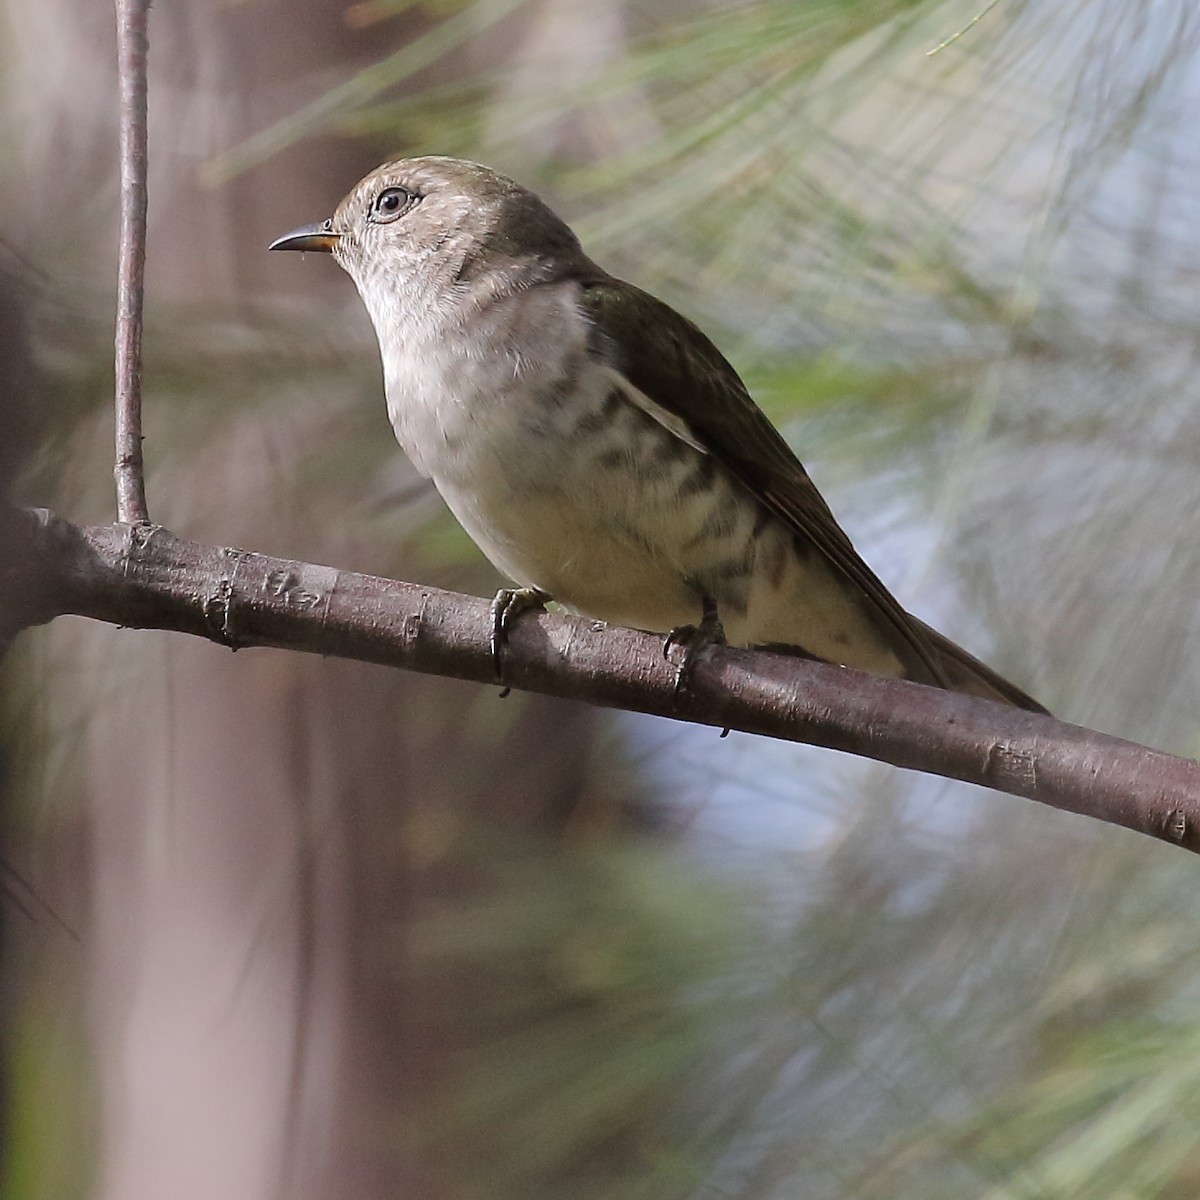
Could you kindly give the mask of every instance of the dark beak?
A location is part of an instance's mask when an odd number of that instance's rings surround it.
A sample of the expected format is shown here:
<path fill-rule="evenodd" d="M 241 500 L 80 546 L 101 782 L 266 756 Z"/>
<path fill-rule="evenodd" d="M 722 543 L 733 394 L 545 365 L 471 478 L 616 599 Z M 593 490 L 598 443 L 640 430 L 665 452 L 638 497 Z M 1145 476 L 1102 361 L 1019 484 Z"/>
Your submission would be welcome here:
<path fill-rule="evenodd" d="M 269 251 L 282 250 L 331 252 L 340 235 L 331 230 L 331 219 L 323 222 L 298 228 L 272 242 L 268 248 Z"/>

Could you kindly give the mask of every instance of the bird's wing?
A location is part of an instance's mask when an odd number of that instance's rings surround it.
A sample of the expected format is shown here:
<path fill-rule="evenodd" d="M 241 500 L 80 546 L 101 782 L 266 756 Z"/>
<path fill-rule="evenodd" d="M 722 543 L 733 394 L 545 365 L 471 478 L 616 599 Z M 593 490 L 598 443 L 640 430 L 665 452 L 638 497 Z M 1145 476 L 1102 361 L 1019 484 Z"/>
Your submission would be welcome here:
<path fill-rule="evenodd" d="M 947 687 L 945 674 L 927 637 L 857 553 L 790 447 L 750 396 L 733 367 L 698 327 L 657 299 L 630 284 L 610 277 L 581 280 L 581 302 L 597 336 L 598 348 L 652 402 L 682 424 L 692 440 L 713 456 L 774 514 L 822 554 L 836 573 L 864 599 L 867 608 L 893 633 L 892 644 L 912 679 Z"/>

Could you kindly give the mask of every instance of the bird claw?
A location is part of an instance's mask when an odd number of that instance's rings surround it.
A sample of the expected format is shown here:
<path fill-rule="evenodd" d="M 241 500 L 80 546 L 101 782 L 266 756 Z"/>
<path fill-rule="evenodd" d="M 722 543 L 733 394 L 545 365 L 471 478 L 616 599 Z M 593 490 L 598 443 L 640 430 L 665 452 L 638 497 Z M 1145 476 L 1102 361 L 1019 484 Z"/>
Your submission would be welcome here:
<path fill-rule="evenodd" d="M 536 609 L 543 609 L 550 596 L 540 589 L 532 587 L 513 588 L 502 588 L 496 594 L 490 606 L 491 625 L 490 648 L 496 680 L 503 683 L 502 653 L 507 646 L 509 628 L 522 613 Z"/>
<path fill-rule="evenodd" d="M 701 651 L 710 646 L 726 644 L 726 636 L 714 601 L 705 597 L 702 620 L 699 624 L 679 626 L 671 630 L 665 637 L 662 650 L 664 659 L 671 661 L 671 650 L 673 646 L 680 646 L 684 652 L 677 663 L 673 690 L 673 701 L 677 701 L 680 694 L 687 689 L 694 666 Z"/>

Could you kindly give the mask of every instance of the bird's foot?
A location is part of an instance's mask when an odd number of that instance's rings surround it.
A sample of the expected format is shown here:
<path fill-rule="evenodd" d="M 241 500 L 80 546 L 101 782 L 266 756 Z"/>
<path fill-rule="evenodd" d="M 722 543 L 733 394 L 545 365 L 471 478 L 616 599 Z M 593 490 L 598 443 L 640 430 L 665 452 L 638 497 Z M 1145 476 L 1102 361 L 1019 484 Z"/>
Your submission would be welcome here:
<path fill-rule="evenodd" d="M 696 661 L 700 652 L 709 646 L 726 644 L 726 638 L 715 601 L 706 596 L 703 601 L 703 614 L 700 624 L 675 627 L 667 634 L 663 644 L 663 657 L 670 661 L 672 646 L 680 646 L 684 652 L 677 662 L 673 694 L 675 700 L 687 687 Z"/>
<path fill-rule="evenodd" d="M 508 630 L 521 614 L 529 610 L 542 609 L 551 598 L 546 592 L 534 587 L 502 588 L 496 593 L 490 608 L 492 626 L 490 641 L 490 649 L 497 682 L 503 682 L 502 654 L 507 645 Z"/>

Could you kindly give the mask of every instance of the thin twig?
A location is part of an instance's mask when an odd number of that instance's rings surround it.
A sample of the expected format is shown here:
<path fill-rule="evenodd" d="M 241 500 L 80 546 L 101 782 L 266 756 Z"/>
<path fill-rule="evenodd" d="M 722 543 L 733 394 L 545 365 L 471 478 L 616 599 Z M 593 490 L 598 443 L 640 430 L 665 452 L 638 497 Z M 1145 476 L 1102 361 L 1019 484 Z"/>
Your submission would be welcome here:
<path fill-rule="evenodd" d="M 118 520 L 133 524 L 148 523 L 142 445 L 141 394 L 141 364 L 147 199 L 147 23 L 149 0 L 116 0 L 120 105 L 120 148 L 121 218 L 115 350 L 115 474 Z"/>
<path fill-rule="evenodd" d="M 945 39 L 932 49 L 926 52 L 926 57 L 931 57 L 955 43 L 977 24 L 995 7 L 999 0 L 991 0 L 965 25 L 956 32 Z"/>

